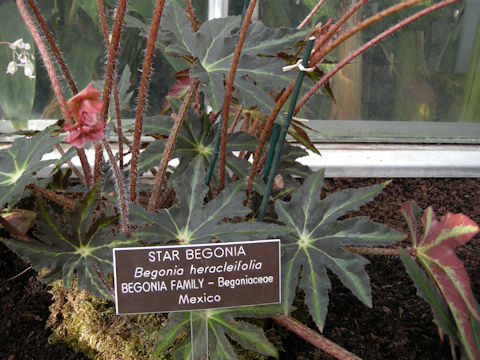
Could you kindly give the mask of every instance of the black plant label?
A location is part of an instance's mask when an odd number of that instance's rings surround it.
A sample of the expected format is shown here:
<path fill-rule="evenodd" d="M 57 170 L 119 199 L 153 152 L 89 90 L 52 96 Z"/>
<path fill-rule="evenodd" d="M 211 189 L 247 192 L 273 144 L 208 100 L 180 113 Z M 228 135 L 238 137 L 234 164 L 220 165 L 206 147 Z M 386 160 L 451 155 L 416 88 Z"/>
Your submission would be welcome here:
<path fill-rule="evenodd" d="M 165 246 L 126 248 L 115 248 L 113 251 L 116 315 L 162 312 L 200 310 L 276 303 L 280 303 L 281 283 L 280 240 L 263 240 L 255 241 L 177 246 Z"/>

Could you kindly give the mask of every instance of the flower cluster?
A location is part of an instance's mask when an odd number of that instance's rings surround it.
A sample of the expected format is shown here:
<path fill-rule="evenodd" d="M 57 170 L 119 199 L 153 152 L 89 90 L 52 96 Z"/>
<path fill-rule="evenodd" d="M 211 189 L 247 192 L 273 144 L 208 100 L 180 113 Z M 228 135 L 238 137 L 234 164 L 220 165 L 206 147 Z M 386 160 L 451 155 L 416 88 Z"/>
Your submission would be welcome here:
<path fill-rule="evenodd" d="M 97 119 L 98 114 L 102 108 L 102 103 L 99 99 L 101 94 L 100 91 L 94 88 L 91 82 L 86 88 L 67 101 L 70 116 L 72 117 L 73 121 L 65 123 L 64 128 L 65 130 L 70 132 L 66 140 L 78 148 L 82 148 L 88 141 L 96 142 L 102 140 L 104 137 L 104 130 L 106 123 Z"/>
<path fill-rule="evenodd" d="M 34 67 L 33 62 L 35 59 L 33 54 L 29 52 L 31 48 L 30 44 L 24 42 L 22 38 L 21 38 L 12 43 L 2 43 L 7 44 L 12 51 L 12 55 L 13 59 L 7 66 L 6 72 L 13 75 L 17 71 L 19 67 L 24 67 L 24 75 L 31 79 L 35 79 L 34 72 Z"/>

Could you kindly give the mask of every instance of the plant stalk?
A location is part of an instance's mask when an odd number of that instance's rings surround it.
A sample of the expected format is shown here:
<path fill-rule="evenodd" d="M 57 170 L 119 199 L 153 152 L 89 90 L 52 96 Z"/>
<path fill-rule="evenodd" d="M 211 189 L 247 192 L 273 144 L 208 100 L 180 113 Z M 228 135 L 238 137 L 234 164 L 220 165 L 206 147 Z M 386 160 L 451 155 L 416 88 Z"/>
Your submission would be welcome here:
<path fill-rule="evenodd" d="M 64 207 L 69 211 L 73 212 L 75 208 L 75 203 L 74 201 L 57 194 L 36 184 L 32 183 L 28 185 L 28 188 L 32 190 L 36 193 L 42 196 L 42 197 L 52 201 Z"/>
<path fill-rule="evenodd" d="M 120 171 L 117 165 L 116 160 L 113 154 L 110 146 L 107 140 L 104 138 L 102 142 L 105 149 L 109 158 L 113 171 L 117 186 L 119 196 L 120 208 L 120 222 L 122 229 L 123 233 L 128 237 L 130 233 L 130 229 L 128 221 L 128 212 L 126 194 Z"/>
<path fill-rule="evenodd" d="M 322 59 L 330 52 L 343 42 L 360 31 L 373 24 L 395 13 L 424 1 L 426 0 L 407 0 L 400 3 L 394 5 L 374 15 L 358 24 L 340 36 L 336 39 L 330 44 L 323 49 L 321 48 L 331 37 L 338 29 L 337 24 L 331 29 L 336 31 L 329 31 L 325 37 L 323 42 L 315 47 L 320 50 L 316 52 L 312 58 L 312 64 L 316 64 Z M 366 2 L 365 0 L 360 2 Z"/>
<path fill-rule="evenodd" d="M 164 0 L 157 0 L 156 3 L 147 44 L 140 83 L 136 114 L 134 136 L 132 148 L 132 156 L 130 170 L 130 201 L 135 202 L 137 194 L 136 191 L 137 186 L 139 153 L 140 151 L 140 142 L 143 124 L 143 120 L 148 90 L 153 57 L 155 48 L 155 44 L 164 7 Z"/>
<path fill-rule="evenodd" d="M 186 0 L 187 10 L 187 11 L 193 32 L 197 32 L 198 31 L 197 24 L 197 19 L 193 10 L 192 3 L 191 5 L 191 0 Z"/>
<path fill-rule="evenodd" d="M 117 81 L 115 76 L 113 82 L 113 89 L 115 108 L 116 117 L 117 125 L 117 131 L 119 152 L 119 166 L 122 170 L 124 166 L 123 151 L 123 136 L 122 125 L 120 115 L 120 108 L 118 92 L 118 86 Z M 110 44 L 105 14 L 102 2 L 102 0 L 97 0 L 97 5 L 101 21 L 105 44 L 107 49 L 109 48 Z"/>
<path fill-rule="evenodd" d="M 119 0 L 118 2 L 115 19 L 110 43 L 107 47 L 108 51 L 108 58 L 103 91 L 102 98 L 103 105 L 98 120 L 106 122 L 109 106 L 111 90 L 114 80 L 116 63 L 120 39 L 123 25 L 123 21 L 125 14 L 128 0 Z M 100 143 L 97 143 L 95 150 L 95 159 L 94 180 L 95 184 L 101 181 L 101 168 L 103 156 L 102 151 L 102 147 Z"/>
<path fill-rule="evenodd" d="M 69 160 L 67 160 L 67 164 L 74 174 L 78 177 L 79 181 L 85 184 L 86 184 L 86 181 L 83 175 L 82 174 L 73 163 Z M 62 147 L 58 144 L 54 145 L 54 146 L 57 151 L 58 151 L 61 156 L 63 156 L 66 154 L 65 153 Z"/>
<path fill-rule="evenodd" d="M 166 172 L 167 166 L 176 141 L 177 137 L 186 115 L 200 83 L 198 79 L 195 79 L 189 91 L 186 96 L 178 113 L 176 116 L 174 125 L 168 138 L 166 146 L 157 172 L 151 197 L 147 208 L 151 211 L 155 209 L 157 201 Z"/>
<path fill-rule="evenodd" d="M 65 122 L 70 123 L 71 120 L 67 104 L 62 92 L 60 84 L 55 71 L 55 68 L 43 40 L 36 27 L 25 5 L 24 0 L 17 0 L 16 3 L 23 20 L 27 28 L 31 34 L 44 63 L 48 76 L 56 97 Z M 84 150 L 77 148 L 77 150 L 87 183 L 91 185 L 91 171 Z"/>
<path fill-rule="evenodd" d="M 225 185 L 226 152 L 227 135 L 228 127 L 228 121 L 231 97 L 232 94 L 235 76 L 244 42 L 246 38 L 248 29 L 257 0 L 251 0 L 249 4 L 243 20 L 241 29 L 237 44 L 234 52 L 226 86 L 224 103 L 223 105 L 222 128 L 220 146 L 220 156 L 219 183 L 218 194 L 222 191 Z"/>
<path fill-rule="evenodd" d="M 320 0 L 314 7 L 311 11 L 306 17 L 297 27 L 297 29 L 302 29 L 312 18 L 315 14 L 320 8 L 323 4 L 325 0 Z"/>
<path fill-rule="evenodd" d="M 316 55 L 319 51 L 337 32 L 346 21 L 365 4 L 368 0 L 360 0 L 347 11 L 341 18 L 341 19 L 332 26 L 329 29 L 325 35 L 315 46 L 313 52 L 312 58 L 311 60 L 312 64 L 316 64 L 323 59 L 324 55 L 322 56 Z"/>
<path fill-rule="evenodd" d="M 68 67 L 65 62 L 55 41 L 53 36 L 48 27 L 39 9 L 34 0 L 28 0 L 29 5 L 36 19 L 42 30 L 44 35 L 47 40 L 54 55 L 71 90 L 74 95 L 78 93 L 78 90 L 75 84 Z"/>
<path fill-rule="evenodd" d="M 416 13 L 398 23 L 380 34 L 353 52 L 336 66 L 310 89 L 299 102 L 295 109 L 294 114 L 295 115 L 299 112 L 301 108 L 316 92 L 339 71 L 352 60 L 382 40 L 398 30 L 421 17 L 439 9 L 460 1 L 462 0 L 445 0 L 436 4 L 435 4 Z"/>
<path fill-rule="evenodd" d="M 340 360 L 362 360 L 360 358 L 333 342 L 322 336 L 290 316 L 282 314 L 276 314 L 273 318 L 275 321 L 318 348 Z"/>

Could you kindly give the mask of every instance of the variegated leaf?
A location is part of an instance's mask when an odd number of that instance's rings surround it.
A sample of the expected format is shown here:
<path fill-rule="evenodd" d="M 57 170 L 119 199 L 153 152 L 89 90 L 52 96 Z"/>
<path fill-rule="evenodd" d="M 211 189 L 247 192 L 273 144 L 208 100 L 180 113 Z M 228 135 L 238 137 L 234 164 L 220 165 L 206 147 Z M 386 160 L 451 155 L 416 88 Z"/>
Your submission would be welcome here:
<path fill-rule="evenodd" d="M 462 214 L 454 214 L 448 213 L 438 221 L 431 207 L 427 208 L 420 219 L 418 208 L 414 202 L 407 202 L 402 207 L 402 212 L 409 224 L 416 258 L 435 282 L 446 301 L 456 321 L 460 340 L 469 359 L 477 359 L 479 355 L 478 350 L 475 345 L 473 330 L 470 323 L 472 317 L 479 322 L 480 316 L 478 312 L 471 288 L 470 280 L 461 260 L 455 255 L 455 248 L 468 242 L 479 230 L 478 225 L 466 216 Z M 422 223 L 424 232 L 420 235 L 417 227 L 419 219 Z"/>

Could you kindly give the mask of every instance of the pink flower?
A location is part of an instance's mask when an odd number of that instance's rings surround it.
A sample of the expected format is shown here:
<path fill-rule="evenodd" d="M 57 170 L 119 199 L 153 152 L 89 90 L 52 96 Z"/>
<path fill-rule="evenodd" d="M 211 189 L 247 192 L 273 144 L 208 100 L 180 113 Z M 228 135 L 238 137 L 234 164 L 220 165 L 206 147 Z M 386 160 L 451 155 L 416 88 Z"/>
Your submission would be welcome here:
<path fill-rule="evenodd" d="M 97 120 L 97 116 L 102 108 L 102 102 L 98 100 L 101 94 L 100 91 L 94 88 L 91 82 L 86 88 L 67 101 L 70 116 L 73 118 L 73 122 L 67 123 L 64 125 L 64 129 L 70 133 L 65 140 L 71 143 L 78 148 L 82 148 L 88 141 L 96 142 L 104 138 L 104 129 L 106 125 L 105 122 Z"/>

